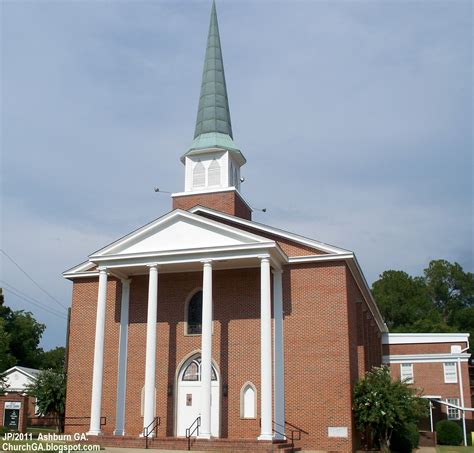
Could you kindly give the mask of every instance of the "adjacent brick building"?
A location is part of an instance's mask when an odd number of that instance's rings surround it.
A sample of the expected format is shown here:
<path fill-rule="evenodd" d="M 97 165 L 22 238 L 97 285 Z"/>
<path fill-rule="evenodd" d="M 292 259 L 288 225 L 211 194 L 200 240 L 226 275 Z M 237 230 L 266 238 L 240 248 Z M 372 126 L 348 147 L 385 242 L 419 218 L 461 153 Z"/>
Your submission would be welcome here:
<path fill-rule="evenodd" d="M 89 256 L 88 260 L 63 274 L 74 282 L 71 315 L 68 360 L 67 417 L 91 418 L 85 430 L 91 435 L 128 436 L 137 437 L 147 433 L 159 416 L 158 439 L 184 437 L 186 430 L 200 422 L 199 438 L 203 441 L 217 438 L 232 441 L 246 440 L 258 450 L 260 444 L 271 451 L 273 442 L 298 429 L 302 436 L 297 445 L 305 449 L 348 452 L 359 447 L 351 410 L 352 386 L 367 370 L 382 363 L 382 336 L 388 332 L 353 252 L 251 221 L 252 211 L 240 192 L 240 168 L 247 161 L 233 142 L 216 12 L 213 4 L 194 141 L 181 159 L 185 166 L 185 191 L 174 195 L 172 211 Z"/>
<path fill-rule="evenodd" d="M 432 432 L 437 420 L 446 419 L 457 421 L 461 424 L 463 413 L 459 408 L 471 408 L 471 391 L 469 371 L 469 334 L 459 333 L 384 333 L 383 338 L 383 362 L 390 366 L 392 377 L 404 380 L 422 392 L 423 396 L 431 401 L 430 408 L 430 417 L 420 423 L 420 428 Z M 472 411 L 466 411 L 465 415 L 467 431 L 472 427 Z"/>

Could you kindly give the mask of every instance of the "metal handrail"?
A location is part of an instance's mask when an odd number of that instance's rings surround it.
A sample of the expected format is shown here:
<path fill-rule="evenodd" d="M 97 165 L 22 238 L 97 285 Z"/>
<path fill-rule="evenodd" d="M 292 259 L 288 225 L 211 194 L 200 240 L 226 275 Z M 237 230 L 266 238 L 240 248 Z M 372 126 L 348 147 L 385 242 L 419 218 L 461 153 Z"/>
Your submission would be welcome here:
<path fill-rule="evenodd" d="M 284 439 L 289 440 L 291 444 L 291 453 L 294 453 L 295 451 L 294 441 L 295 439 L 294 435 L 294 431 L 290 429 L 290 436 L 288 436 L 288 434 L 277 431 L 274 427 L 272 430 L 275 434 L 278 434 L 282 436 L 283 438 Z M 283 431 L 286 431 L 284 425 L 274 422 L 273 421 L 274 425 L 279 425 L 277 426 L 283 427 Z"/>
<path fill-rule="evenodd" d="M 272 432 L 280 435 L 290 441 L 291 445 L 292 453 L 294 453 L 295 449 L 294 440 L 301 440 L 301 433 L 307 434 L 309 433 L 290 423 L 285 420 L 285 425 L 276 422 L 272 419 L 272 424 L 283 428 L 283 431 L 287 432 L 286 427 L 288 424 L 289 428 L 289 435 L 278 431 L 272 426 Z M 261 427 L 261 417 L 259 420 L 259 424 Z M 295 432 L 298 435 L 295 438 Z"/>
<path fill-rule="evenodd" d="M 201 424 L 201 416 L 198 416 L 193 422 L 190 426 L 190 427 L 186 429 L 186 436 L 188 445 L 187 446 L 187 450 L 190 451 L 191 447 L 191 437 L 197 430 L 197 435 L 199 435 L 199 428 Z M 196 424 L 195 428 L 192 427 Z"/>
<path fill-rule="evenodd" d="M 143 434 L 145 438 L 145 448 L 148 449 L 148 440 L 150 435 L 154 432 L 155 432 L 155 436 L 158 427 L 161 423 L 161 418 L 159 417 L 155 417 L 152 421 L 148 426 L 144 428 Z"/>

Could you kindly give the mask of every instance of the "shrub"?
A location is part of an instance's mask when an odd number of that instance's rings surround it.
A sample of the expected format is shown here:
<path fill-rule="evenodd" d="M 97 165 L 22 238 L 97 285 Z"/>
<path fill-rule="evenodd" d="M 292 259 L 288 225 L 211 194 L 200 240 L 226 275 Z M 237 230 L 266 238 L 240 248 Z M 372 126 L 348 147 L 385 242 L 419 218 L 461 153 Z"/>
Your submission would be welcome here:
<path fill-rule="evenodd" d="M 390 447 L 391 451 L 402 453 L 411 453 L 414 449 L 418 447 L 419 439 L 419 433 L 416 424 L 412 423 L 408 423 L 395 430 L 392 435 Z"/>
<path fill-rule="evenodd" d="M 447 420 L 442 420 L 436 424 L 437 442 L 441 445 L 452 445 L 456 446 L 461 444 L 463 438 L 462 429 L 458 424 L 453 421 Z"/>
<path fill-rule="evenodd" d="M 414 423 L 421 417 L 428 413 L 427 401 L 417 396 L 417 390 L 410 387 L 407 383 L 392 379 L 388 367 L 375 367 L 356 383 L 354 389 L 353 408 L 357 429 L 361 432 L 367 432 L 382 451 L 388 451 L 393 431 L 399 429 L 408 423 Z"/>

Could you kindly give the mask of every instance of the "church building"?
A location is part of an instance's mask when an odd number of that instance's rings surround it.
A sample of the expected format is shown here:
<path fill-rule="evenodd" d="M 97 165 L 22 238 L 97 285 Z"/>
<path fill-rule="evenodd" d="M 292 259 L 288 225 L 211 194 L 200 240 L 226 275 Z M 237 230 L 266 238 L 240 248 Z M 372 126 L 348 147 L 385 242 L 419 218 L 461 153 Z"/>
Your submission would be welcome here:
<path fill-rule="evenodd" d="M 215 3 L 212 7 L 197 118 L 193 142 L 180 158 L 184 166 L 184 191 L 172 194 L 172 210 L 88 256 L 87 260 L 62 274 L 73 283 L 69 338 L 66 425 L 69 432 L 83 431 L 115 446 L 126 440 L 142 445 L 145 435 L 154 447 L 184 448 L 187 434 L 194 449 L 265 451 L 288 450 L 292 436 L 302 449 L 350 452 L 356 450 L 359 441 L 352 414 L 353 384 L 371 368 L 393 360 L 393 352 L 401 355 L 387 329 L 354 253 L 342 248 L 253 221 L 251 208 L 241 193 L 241 167 L 247 163 L 243 151 L 234 143 Z M 70 420 L 87 420 L 74 425 Z"/>

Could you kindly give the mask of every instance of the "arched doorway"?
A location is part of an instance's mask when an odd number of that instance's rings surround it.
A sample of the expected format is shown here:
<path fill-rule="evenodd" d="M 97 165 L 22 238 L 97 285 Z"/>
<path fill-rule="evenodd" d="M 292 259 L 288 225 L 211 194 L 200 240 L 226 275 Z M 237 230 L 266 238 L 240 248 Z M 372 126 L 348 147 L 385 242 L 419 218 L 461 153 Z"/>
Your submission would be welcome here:
<path fill-rule="evenodd" d="M 195 355 L 187 359 L 182 366 L 178 375 L 178 383 L 177 402 L 176 406 L 177 416 L 176 432 L 179 437 L 186 435 L 186 431 L 201 413 L 201 403 L 200 399 L 201 391 L 201 359 L 200 355 Z M 220 404 L 219 379 L 218 374 L 214 366 L 212 366 L 211 385 L 211 437 L 219 437 L 220 433 Z"/>

